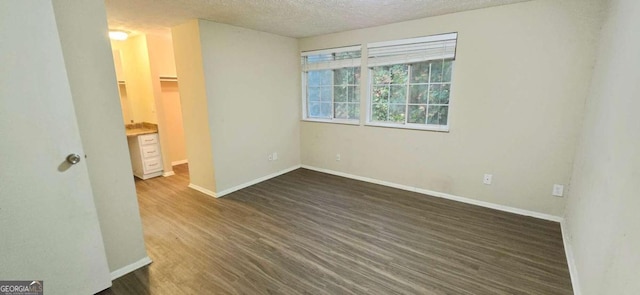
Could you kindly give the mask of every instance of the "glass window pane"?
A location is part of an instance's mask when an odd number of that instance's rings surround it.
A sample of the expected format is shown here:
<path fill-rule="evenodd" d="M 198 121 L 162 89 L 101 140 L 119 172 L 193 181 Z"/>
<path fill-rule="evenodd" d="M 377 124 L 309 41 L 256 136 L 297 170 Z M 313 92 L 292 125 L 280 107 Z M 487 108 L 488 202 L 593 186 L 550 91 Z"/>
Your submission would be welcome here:
<path fill-rule="evenodd" d="M 331 118 L 331 103 L 317 102 L 310 102 L 309 105 L 309 117 L 314 118 Z"/>
<path fill-rule="evenodd" d="M 352 67 L 350 68 L 345 68 L 334 70 L 334 85 L 354 85 L 359 84 L 360 74 L 360 67 Z"/>
<path fill-rule="evenodd" d="M 428 111 L 427 123 L 429 124 L 438 125 L 447 125 L 448 115 L 448 106 L 429 106 Z"/>
<path fill-rule="evenodd" d="M 320 117 L 321 112 L 320 107 L 320 103 L 318 102 L 310 102 L 308 105 L 309 114 L 308 112 L 309 117 L 316 118 Z"/>
<path fill-rule="evenodd" d="M 412 65 L 411 72 L 411 83 L 428 83 L 429 81 L 429 62 L 419 62 L 421 63 L 416 63 Z"/>
<path fill-rule="evenodd" d="M 389 121 L 395 122 L 398 123 L 404 123 L 405 119 L 406 105 L 390 105 L 389 112 Z"/>
<path fill-rule="evenodd" d="M 337 102 L 347 102 L 347 86 L 334 86 L 334 101 Z"/>
<path fill-rule="evenodd" d="M 347 119 L 348 117 L 348 108 L 347 103 L 335 103 L 334 106 L 334 118 L 343 119 Z"/>
<path fill-rule="evenodd" d="M 381 67 L 373 67 L 371 68 L 371 72 L 373 84 L 379 84 L 377 85 L 391 83 L 391 78 L 389 72 L 388 67 L 384 67 L 380 66 Z"/>
<path fill-rule="evenodd" d="M 411 105 L 409 106 L 408 117 L 408 123 L 423 124 L 425 124 L 426 120 L 426 105 Z"/>
<path fill-rule="evenodd" d="M 359 51 L 352 51 L 335 53 L 335 60 L 350 59 L 356 58 L 360 58 L 361 56 L 361 51 L 357 50 Z"/>
<path fill-rule="evenodd" d="M 390 87 L 390 103 L 406 103 L 406 86 L 400 85 L 397 86 L 393 85 L 391 86 Z"/>
<path fill-rule="evenodd" d="M 328 53 L 329 54 L 325 54 L 311 55 L 307 56 L 307 63 L 316 63 L 321 62 L 334 60 L 332 54 Z"/>
<path fill-rule="evenodd" d="M 353 74 L 353 68 L 341 68 L 343 69 L 338 69 L 334 70 L 334 85 L 345 85 L 349 84 L 349 79 Z M 353 80 L 353 78 L 350 79 Z"/>
<path fill-rule="evenodd" d="M 332 77 L 333 75 L 332 70 L 322 70 L 324 71 L 319 71 L 320 73 L 320 84 L 323 85 L 332 85 Z"/>
<path fill-rule="evenodd" d="M 388 105 L 386 104 L 373 104 L 372 109 L 372 115 L 371 120 L 374 121 L 387 121 L 388 115 Z"/>
<path fill-rule="evenodd" d="M 450 84 L 434 84 L 436 85 L 431 85 L 429 92 L 429 103 L 432 104 L 448 104 L 449 102 Z"/>
<path fill-rule="evenodd" d="M 331 118 L 332 114 L 331 105 L 332 107 L 331 103 L 329 103 L 321 102 L 320 109 L 320 116 L 324 118 Z"/>
<path fill-rule="evenodd" d="M 435 61 L 431 61 L 431 77 L 430 82 L 442 82 L 443 80 L 443 61 L 441 60 L 437 60 Z"/>
<path fill-rule="evenodd" d="M 307 85 L 310 86 L 319 86 L 321 81 L 321 75 L 320 71 L 311 71 L 307 72 Z"/>
<path fill-rule="evenodd" d="M 331 102 L 332 98 L 332 93 L 331 88 L 333 87 L 326 87 L 326 86 L 320 88 L 320 100 L 324 102 Z"/>
<path fill-rule="evenodd" d="M 398 65 L 392 65 L 389 70 L 391 77 L 391 83 L 394 84 L 406 84 L 408 79 L 408 65 L 406 64 L 402 64 Z"/>
<path fill-rule="evenodd" d="M 445 60 L 443 66 L 443 82 L 451 82 L 453 60 Z"/>
<path fill-rule="evenodd" d="M 373 84 L 404 84 L 407 82 L 408 70 L 408 65 L 404 64 L 400 64 L 398 65 L 374 67 L 373 66 L 372 71 Z"/>
<path fill-rule="evenodd" d="M 310 86 L 331 85 L 332 74 L 332 70 L 322 70 L 318 71 L 311 71 L 307 72 L 307 84 Z"/>
<path fill-rule="evenodd" d="M 348 86 L 348 101 L 351 102 L 359 102 L 360 98 L 359 87 L 357 86 Z"/>
<path fill-rule="evenodd" d="M 319 87 L 308 87 L 307 92 L 308 100 L 311 101 L 319 101 L 320 99 L 320 92 Z"/>
<path fill-rule="evenodd" d="M 354 69 L 353 80 L 350 80 L 350 84 L 359 85 L 360 85 L 360 67 L 356 67 L 352 69 Z"/>
<path fill-rule="evenodd" d="M 349 103 L 348 106 L 348 118 L 351 119 L 359 119 L 359 117 L 360 105 L 355 103 Z"/>
<path fill-rule="evenodd" d="M 385 86 L 375 86 L 373 87 L 372 96 L 372 102 L 375 103 L 387 103 L 389 98 L 389 87 Z"/>
<path fill-rule="evenodd" d="M 427 85 L 411 85 L 410 88 L 410 96 L 409 103 L 421 104 L 425 104 L 427 103 L 427 99 L 429 86 Z"/>

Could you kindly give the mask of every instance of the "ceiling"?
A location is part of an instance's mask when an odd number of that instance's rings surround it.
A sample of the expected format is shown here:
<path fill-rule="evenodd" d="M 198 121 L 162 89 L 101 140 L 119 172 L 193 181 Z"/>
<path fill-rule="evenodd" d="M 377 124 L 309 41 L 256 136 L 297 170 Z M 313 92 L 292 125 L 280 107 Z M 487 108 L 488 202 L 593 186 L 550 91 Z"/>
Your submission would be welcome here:
<path fill-rule="evenodd" d="M 198 18 L 296 38 L 313 36 L 381 25 L 438 15 L 527 1 L 529 0 L 105 0 L 110 29 L 118 29 L 132 32 L 153 33 L 167 33 L 171 27 L 185 22 L 190 19 Z"/>

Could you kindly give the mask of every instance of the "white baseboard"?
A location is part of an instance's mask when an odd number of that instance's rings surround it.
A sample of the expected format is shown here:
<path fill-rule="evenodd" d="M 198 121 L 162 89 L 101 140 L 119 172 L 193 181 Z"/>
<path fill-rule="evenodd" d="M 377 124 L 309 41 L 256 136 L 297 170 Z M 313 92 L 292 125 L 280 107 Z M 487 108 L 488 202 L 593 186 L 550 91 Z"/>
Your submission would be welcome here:
<path fill-rule="evenodd" d="M 419 193 L 427 195 L 456 201 L 493 209 L 525 216 L 534 217 L 540 219 L 558 222 L 562 222 L 562 217 L 522 209 L 488 202 L 473 199 L 465 197 L 457 196 L 445 193 L 418 188 L 400 184 L 370 178 L 332 170 L 306 165 L 301 165 L 301 167 L 307 169 L 353 179 L 378 184 L 395 188 Z"/>
<path fill-rule="evenodd" d="M 174 171 L 167 171 L 169 172 L 165 172 L 161 175 L 164 177 L 172 176 L 176 174 L 175 173 Z"/>
<path fill-rule="evenodd" d="M 217 193 L 217 197 L 221 197 L 236 191 L 247 187 L 261 182 L 281 175 L 292 171 L 297 169 L 301 167 L 300 165 L 296 165 L 286 169 L 267 175 L 247 182 L 222 191 Z"/>
<path fill-rule="evenodd" d="M 128 265 L 116 270 L 112 272 L 111 273 L 111 279 L 112 281 L 129 273 L 152 263 L 152 261 L 147 255 L 146 257 Z"/>
<path fill-rule="evenodd" d="M 566 221 L 564 220 L 560 222 L 564 248 L 571 279 L 574 295 L 582 295 L 580 288 L 577 270 L 575 263 L 575 260 L 570 239 L 568 236 L 566 225 Z"/>
<path fill-rule="evenodd" d="M 199 186 L 191 183 L 188 186 L 188 187 L 205 194 L 215 198 L 217 198 L 219 197 L 216 193 L 212 191 Z"/>
<path fill-rule="evenodd" d="M 185 160 L 172 161 L 171 164 L 173 166 L 184 164 L 188 163 L 188 159 L 183 159 Z"/>

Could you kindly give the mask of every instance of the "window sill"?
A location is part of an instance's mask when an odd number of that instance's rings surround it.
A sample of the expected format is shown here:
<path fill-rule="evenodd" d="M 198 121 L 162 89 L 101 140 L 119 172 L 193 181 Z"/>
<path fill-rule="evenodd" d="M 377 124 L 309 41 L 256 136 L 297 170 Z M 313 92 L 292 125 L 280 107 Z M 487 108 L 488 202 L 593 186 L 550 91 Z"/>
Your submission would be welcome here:
<path fill-rule="evenodd" d="M 375 127 L 393 128 L 402 129 L 416 130 L 425 131 L 429 131 L 442 132 L 449 133 L 449 126 L 429 125 L 407 124 L 399 124 L 385 123 L 371 122 L 367 122 L 364 126 Z"/>
<path fill-rule="evenodd" d="M 317 119 L 305 118 L 301 120 L 304 122 L 308 122 L 327 123 L 337 124 L 350 125 L 360 125 L 360 121 L 358 120 L 343 120 L 335 119 L 331 120 L 327 119 Z"/>

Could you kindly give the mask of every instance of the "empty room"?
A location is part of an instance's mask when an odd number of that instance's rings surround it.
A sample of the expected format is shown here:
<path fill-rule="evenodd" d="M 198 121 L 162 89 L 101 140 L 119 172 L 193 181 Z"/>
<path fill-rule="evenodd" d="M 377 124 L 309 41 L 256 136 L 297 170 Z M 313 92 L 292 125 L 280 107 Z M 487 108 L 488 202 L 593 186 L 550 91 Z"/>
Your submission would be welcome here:
<path fill-rule="evenodd" d="M 0 236 L 0 294 L 614 294 L 640 294 L 640 118 L 640 2 L 631 0 L 393 0 L 379 1 L 117 0 L 95 1 L 49 0 L 2 0 L 0 6 Z"/>

